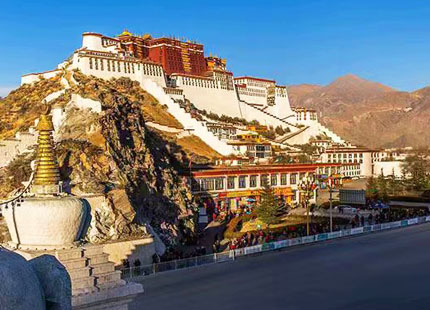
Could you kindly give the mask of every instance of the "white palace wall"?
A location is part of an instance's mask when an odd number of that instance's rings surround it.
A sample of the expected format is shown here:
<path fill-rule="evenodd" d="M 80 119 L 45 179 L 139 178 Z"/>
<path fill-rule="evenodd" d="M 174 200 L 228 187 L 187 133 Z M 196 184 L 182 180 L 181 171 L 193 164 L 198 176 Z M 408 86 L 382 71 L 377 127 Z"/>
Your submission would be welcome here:
<path fill-rule="evenodd" d="M 42 78 L 47 79 L 54 77 L 61 72 L 63 71 L 59 69 L 55 69 L 55 70 L 43 72 L 41 73 L 32 73 L 24 75 L 21 78 L 21 85 L 26 84 L 31 84 L 38 81 Z"/>
<path fill-rule="evenodd" d="M 263 125 L 269 126 L 275 126 L 273 127 L 279 126 L 286 127 L 286 124 L 263 112 L 251 106 L 241 102 L 241 105 L 240 105 L 242 113 L 244 118 L 249 121 L 256 120 Z"/>
<path fill-rule="evenodd" d="M 197 136 L 201 139 L 212 148 L 222 155 L 228 155 L 234 153 L 232 147 L 228 145 L 224 142 L 220 140 L 210 132 L 204 124 L 204 123 L 192 118 L 190 114 L 183 109 L 166 94 L 163 88 L 158 85 L 153 81 L 149 79 L 144 79 L 141 84 L 144 89 L 158 100 L 160 104 L 168 106 L 168 112 L 172 114 L 177 120 L 183 124 L 184 128 L 188 130 L 192 130 L 193 134 Z"/>
<path fill-rule="evenodd" d="M 144 79 L 149 78 L 157 82 L 160 86 L 165 87 L 166 85 L 164 71 L 160 65 L 139 62 L 125 59 L 111 58 L 107 57 L 108 53 L 88 51 L 76 52 L 73 57 L 72 69 L 78 68 L 83 74 L 96 76 L 96 77 L 108 80 L 114 78 L 128 77 L 132 80 L 140 82 Z"/>
<path fill-rule="evenodd" d="M 243 117 L 240 108 L 239 102 L 236 95 L 235 90 L 223 89 L 218 82 L 208 78 L 197 78 L 178 76 L 176 79 L 176 86 L 183 90 L 183 95 L 193 103 L 199 109 L 210 111 L 219 115 L 225 115 L 242 118 Z"/>

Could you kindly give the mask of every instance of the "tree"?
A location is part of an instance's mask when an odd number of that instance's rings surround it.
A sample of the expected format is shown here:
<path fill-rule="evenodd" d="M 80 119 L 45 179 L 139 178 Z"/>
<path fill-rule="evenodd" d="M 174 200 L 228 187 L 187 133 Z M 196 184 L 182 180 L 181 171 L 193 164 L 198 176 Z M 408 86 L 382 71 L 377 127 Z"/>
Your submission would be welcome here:
<path fill-rule="evenodd" d="M 395 178 L 394 171 L 393 171 L 392 175 L 388 176 L 387 181 L 387 183 L 390 195 L 397 195 L 403 190 L 401 182 Z"/>
<path fill-rule="evenodd" d="M 405 162 L 402 167 L 402 172 L 405 177 L 408 178 L 408 182 L 414 190 L 424 190 L 429 189 L 430 185 L 430 166 L 429 162 L 424 155 L 413 155 L 406 158 Z"/>
<path fill-rule="evenodd" d="M 280 218 L 279 216 L 282 211 L 283 206 L 279 206 L 278 202 L 273 190 L 269 185 L 268 182 L 265 182 L 263 189 L 261 193 L 260 201 L 256 208 L 256 212 L 259 219 L 268 225 L 275 224 L 280 222 Z"/>
<path fill-rule="evenodd" d="M 387 201 L 388 199 L 388 183 L 383 174 L 380 174 L 377 179 L 376 181 L 377 183 L 378 194 L 378 198 L 384 200 L 382 201 Z"/>
<path fill-rule="evenodd" d="M 371 199 L 377 199 L 378 197 L 378 189 L 376 179 L 372 176 L 369 178 L 368 178 L 366 186 L 366 196 Z"/>

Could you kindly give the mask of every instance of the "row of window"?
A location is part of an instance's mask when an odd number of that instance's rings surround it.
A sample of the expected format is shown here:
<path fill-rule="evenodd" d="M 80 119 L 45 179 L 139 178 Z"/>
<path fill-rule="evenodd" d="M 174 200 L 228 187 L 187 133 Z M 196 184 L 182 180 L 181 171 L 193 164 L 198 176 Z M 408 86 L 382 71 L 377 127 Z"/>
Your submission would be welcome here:
<path fill-rule="evenodd" d="M 147 75 L 158 76 L 162 76 L 163 74 L 161 67 L 148 64 L 134 63 L 135 62 L 118 61 L 114 60 L 97 58 L 89 57 L 89 65 L 90 69 L 100 70 L 103 71 L 105 70 L 113 72 L 119 72 L 123 71 L 125 73 L 135 73 L 135 69 L 139 71 L 142 69 L 144 74 Z"/>
<path fill-rule="evenodd" d="M 183 81 L 184 85 L 193 86 L 195 86 L 207 88 L 218 88 L 218 85 L 213 80 L 199 79 L 191 78 L 187 77 L 183 77 Z"/>
<path fill-rule="evenodd" d="M 269 82 L 262 82 L 250 80 L 237 80 L 239 81 L 237 82 L 242 81 L 241 83 L 245 83 L 249 86 L 257 87 L 262 88 L 266 88 L 271 85 L 273 86 L 273 83 Z"/>
<path fill-rule="evenodd" d="M 340 158 L 344 157 L 342 158 L 352 158 L 352 157 L 356 158 L 358 157 L 363 158 L 363 153 L 358 153 L 360 154 L 354 153 L 355 154 L 348 153 L 350 154 L 342 153 L 344 154 L 339 154 L 333 153 L 335 154 L 328 154 L 328 157 L 329 159 L 333 157 L 334 158 L 338 157 Z"/>
<path fill-rule="evenodd" d="M 359 170 L 357 171 L 348 171 L 343 174 L 346 176 L 352 177 L 359 176 L 360 176 L 360 172 Z"/>
<path fill-rule="evenodd" d="M 326 174 L 328 175 L 338 173 L 338 169 L 340 168 L 332 167 L 334 168 L 324 167 L 321 167 L 317 168 L 317 173 L 320 174 Z"/>
<path fill-rule="evenodd" d="M 258 184 L 258 177 L 260 180 L 260 188 L 265 184 L 272 186 L 278 186 L 278 178 L 279 174 L 263 174 L 259 176 L 257 175 L 230 176 L 228 177 L 204 178 L 198 179 L 192 183 L 192 191 L 208 191 L 230 189 L 236 189 L 257 188 Z M 281 173 L 280 176 L 279 183 L 282 187 L 288 185 L 288 178 L 289 180 L 289 184 L 292 185 L 297 184 L 298 173 L 289 174 L 285 173 Z M 301 179 L 305 174 L 300 174 Z"/>
<path fill-rule="evenodd" d="M 327 162 L 330 163 L 358 163 L 362 164 L 363 163 L 363 159 L 344 159 L 338 158 L 340 159 L 332 159 L 334 160 L 328 159 Z"/>
<path fill-rule="evenodd" d="M 258 97 L 266 97 L 266 94 L 252 93 L 251 93 L 246 90 L 239 88 L 239 93 L 243 95 Z"/>
<path fill-rule="evenodd" d="M 306 120 L 307 118 L 307 112 L 296 112 L 296 116 L 297 120 L 303 120 L 301 119 Z M 312 112 L 310 112 L 310 114 L 309 119 L 312 120 L 317 120 L 317 116 L 316 113 Z"/>

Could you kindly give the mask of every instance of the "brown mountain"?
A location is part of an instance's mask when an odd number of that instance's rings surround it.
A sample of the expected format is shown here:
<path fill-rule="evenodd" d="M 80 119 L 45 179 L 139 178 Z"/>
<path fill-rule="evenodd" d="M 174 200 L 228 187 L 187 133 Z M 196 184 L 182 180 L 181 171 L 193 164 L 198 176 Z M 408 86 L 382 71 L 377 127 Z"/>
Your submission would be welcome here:
<path fill-rule="evenodd" d="M 292 106 L 302 106 L 316 109 L 320 114 L 320 121 L 335 132 L 353 143 L 375 147 L 381 147 L 428 146 L 430 139 L 430 133 L 425 130 L 430 118 L 430 88 L 424 88 L 411 93 L 399 91 L 379 83 L 366 80 L 350 74 L 337 79 L 327 86 L 321 87 L 315 86 L 311 91 L 307 85 L 296 85 L 289 88 L 290 101 Z"/>

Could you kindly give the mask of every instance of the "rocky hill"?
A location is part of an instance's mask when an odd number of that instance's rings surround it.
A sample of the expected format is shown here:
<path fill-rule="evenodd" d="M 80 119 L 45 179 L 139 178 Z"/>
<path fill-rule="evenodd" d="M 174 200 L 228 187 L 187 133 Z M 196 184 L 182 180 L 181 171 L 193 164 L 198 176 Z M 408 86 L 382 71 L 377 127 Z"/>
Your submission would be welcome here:
<path fill-rule="evenodd" d="M 202 162 L 209 162 L 218 154 L 196 136 L 177 137 L 171 133 L 147 126 L 149 122 L 157 124 L 161 128 L 175 128 L 179 130 L 183 127 L 172 115 L 151 96 L 141 89 L 137 83 L 125 78 L 107 81 L 83 75 L 79 72 L 64 72 L 65 76 L 22 86 L 0 101 L 0 137 L 10 137 L 17 131 L 27 130 L 38 117 L 41 110 L 47 106 L 63 106 L 65 110 L 65 118 L 57 133 L 57 143 L 56 150 L 60 165 L 61 174 L 67 190 L 72 194 L 103 197 L 95 213 L 88 238 L 93 242 L 127 238 L 146 233 L 146 225 L 150 224 L 167 243 L 175 242 L 184 237 L 194 233 L 195 215 L 196 206 L 191 200 L 191 195 L 180 175 L 180 171 L 187 167 L 191 155 Z M 0 173 L 0 195 L 4 195 L 28 179 L 30 172 L 30 163 L 34 156 L 20 156 Z M 73 93 L 97 101 L 101 104 L 102 113 L 67 105 Z M 47 103 L 42 103 L 47 96 L 63 88 L 65 77 L 71 85 L 57 98 Z"/>
<path fill-rule="evenodd" d="M 430 90 L 426 88 L 411 93 L 398 91 L 382 84 L 365 80 L 353 75 L 346 75 L 323 87 L 314 86 L 311 88 L 299 85 L 289 87 L 290 102 L 294 106 L 303 106 L 316 109 L 320 114 L 320 121 L 339 135 L 354 143 L 374 147 L 382 147 L 427 146 L 430 141 L 430 134 L 423 129 L 430 119 Z"/>

